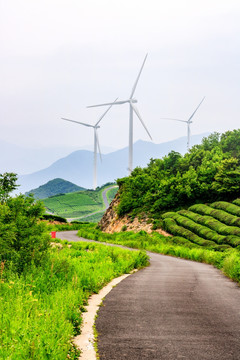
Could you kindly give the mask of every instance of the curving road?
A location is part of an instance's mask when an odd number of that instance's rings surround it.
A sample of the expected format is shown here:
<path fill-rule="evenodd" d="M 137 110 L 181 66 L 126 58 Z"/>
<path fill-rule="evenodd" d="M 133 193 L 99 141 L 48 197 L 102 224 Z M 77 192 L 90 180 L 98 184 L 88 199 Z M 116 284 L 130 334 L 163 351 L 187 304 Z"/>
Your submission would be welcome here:
<path fill-rule="evenodd" d="M 101 360 L 161 360 L 191 359 L 196 360 L 240 360 L 240 289 L 238 285 L 227 278 L 219 271 L 211 266 L 204 264 L 152 253 L 148 253 L 150 257 L 150 266 L 130 276 L 113 289 L 106 297 L 96 319 L 96 328 L 98 332 L 98 349 Z M 80 241 L 75 232 L 56 233 L 58 237 L 75 241 Z"/>

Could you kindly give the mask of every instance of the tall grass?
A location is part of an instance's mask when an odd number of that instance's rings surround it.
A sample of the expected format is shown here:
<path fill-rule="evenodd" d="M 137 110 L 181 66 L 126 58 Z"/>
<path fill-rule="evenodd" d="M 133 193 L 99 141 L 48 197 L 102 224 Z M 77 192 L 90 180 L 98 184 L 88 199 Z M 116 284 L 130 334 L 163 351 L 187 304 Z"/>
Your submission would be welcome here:
<path fill-rule="evenodd" d="M 146 265 L 148 256 L 142 252 L 132 252 L 117 248 L 103 246 L 99 244 L 85 243 L 73 243 L 70 249 L 66 244 L 62 250 L 52 249 L 48 257 L 40 268 L 33 266 L 19 276 L 4 267 L 4 263 L 1 264 L 0 273 L 0 345 L 0 358 L 12 360 L 44 360 L 48 359 L 55 360 L 74 359 L 78 358 L 78 353 L 71 342 L 72 337 L 80 333 L 81 315 L 90 293 L 95 293 L 113 278 L 121 274 Z"/>

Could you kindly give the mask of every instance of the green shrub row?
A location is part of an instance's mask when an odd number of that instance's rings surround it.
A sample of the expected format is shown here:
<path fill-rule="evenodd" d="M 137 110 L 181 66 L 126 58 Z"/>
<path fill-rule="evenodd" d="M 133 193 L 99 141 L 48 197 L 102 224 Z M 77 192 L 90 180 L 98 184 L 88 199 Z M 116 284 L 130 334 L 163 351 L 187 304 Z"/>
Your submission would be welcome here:
<path fill-rule="evenodd" d="M 194 221 L 186 217 L 181 215 L 182 214 L 171 212 L 173 213 L 169 213 L 163 214 L 163 218 L 171 218 L 175 220 L 177 224 L 193 232 L 202 238 L 213 241 L 218 244 L 224 244 L 225 237 L 212 230 L 207 227 L 197 223 Z"/>
<path fill-rule="evenodd" d="M 164 227 L 167 231 L 176 236 L 179 236 L 187 239 L 194 243 L 195 243 L 201 246 L 211 248 L 209 249 L 224 250 L 229 247 L 226 245 L 218 245 L 213 241 L 204 239 L 200 237 L 193 232 L 184 227 L 177 225 L 177 224 L 174 218 L 166 217 L 165 217 L 163 223 L 164 221 Z"/>
<path fill-rule="evenodd" d="M 240 237 L 238 237 L 240 234 L 240 229 L 237 227 L 232 226 L 228 226 L 224 224 L 212 217 L 207 215 L 203 216 L 188 210 L 180 210 L 178 213 L 202 225 L 204 225 L 209 228 L 216 231 L 218 234 L 225 235 L 223 241 L 223 243 L 231 244 L 230 245 L 234 247 L 235 247 L 240 245 Z"/>
<path fill-rule="evenodd" d="M 238 206 L 240 206 L 240 198 L 236 198 L 238 199 L 235 199 L 232 203 Z"/>
<path fill-rule="evenodd" d="M 209 215 L 219 220 L 225 224 L 230 225 L 236 226 L 240 227 L 240 217 L 235 216 L 230 214 L 225 211 L 211 208 L 210 206 L 203 204 L 196 204 L 190 207 L 189 206 L 189 210 L 203 215 Z"/>
<path fill-rule="evenodd" d="M 219 201 L 211 204 L 210 205 L 212 208 L 217 209 L 223 210 L 229 213 L 238 217 L 240 216 L 240 206 L 237 206 L 237 204 L 235 204 L 223 201 Z"/>

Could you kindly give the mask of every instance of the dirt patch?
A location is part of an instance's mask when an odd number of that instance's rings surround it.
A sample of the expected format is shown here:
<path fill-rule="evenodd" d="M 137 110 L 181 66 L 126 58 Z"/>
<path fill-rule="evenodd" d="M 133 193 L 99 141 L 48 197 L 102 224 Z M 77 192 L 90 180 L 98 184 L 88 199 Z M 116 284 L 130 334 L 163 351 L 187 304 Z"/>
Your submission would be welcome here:
<path fill-rule="evenodd" d="M 165 231 L 161 229 L 152 230 L 153 225 L 150 221 L 148 217 L 142 218 L 139 220 L 136 216 L 133 220 L 130 216 L 126 215 L 122 217 L 118 217 L 116 209 L 119 203 L 119 195 L 117 194 L 107 210 L 99 223 L 101 230 L 107 233 L 111 233 L 123 231 L 123 230 L 130 231 L 138 232 L 142 230 L 148 233 L 155 231 L 165 236 L 172 236 Z"/>

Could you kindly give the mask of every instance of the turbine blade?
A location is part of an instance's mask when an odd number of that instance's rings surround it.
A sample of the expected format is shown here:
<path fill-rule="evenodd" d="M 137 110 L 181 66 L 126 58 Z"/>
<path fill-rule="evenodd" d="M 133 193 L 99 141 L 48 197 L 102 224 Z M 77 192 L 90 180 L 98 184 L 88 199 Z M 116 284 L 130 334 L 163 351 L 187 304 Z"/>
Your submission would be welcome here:
<path fill-rule="evenodd" d="M 179 119 L 171 118 L 159 118 L 162 119 L 171 120 L 183 122 L 187 123 L 189 121 Z"/>
<path fill-rule="evenodd" d="M 204 96 L 203 98 L 193 113 L 188 120 L 188 122 L 192 119 L 198 109 L 204 100 L 205 98 Z"/>
<path fill-rule="evenodd" d="M 102 156 L 100 147 L 98 135 L 97 130 L 96 128 L 96 135 L 97 145 L 100 157 L 100 158 L 102 162 Z"/>
<path fill-rule="evenodd" d="M 87 106 L 87 108 L 98 107 L 102 106 L 115 105 L 123 104 L 127 102 L 129 102 L 129 100 L 126 100 L 122 101 L 117 101 L 110 103 L 99 104 L 95 105 Z"/>
<path fill-rule="evenodd" d="M 145 62 L 147 58 L 148 54 L 147 53 L 145 57 L 142 65 L 136 80 L 133 87 L 130 97 L 130 99 L 132 99 L 138 83 L 140 76 L 144 66 Z"/>
<path fill-rule="evenodd" d="M 146 131 L 152 141 L 152 138 L 146 126 L 143 121 L 137 108 L 131 103 L 131 106 L 133 110 L 138 117 Z"/>
<path fill-rule="evenodd" d="M 112 106 L 111 104 L 108 108 L 100 118 L 96 124 L 94 125 L 97 126 L 103 118 L 111 108 L 116 102 L 118 98 L 116 98 L 114 102 L 113 101 Z"/>
<path fill-rule="evenodd" d="M 65 118 L 61 118 L 61 119 L 72 122 L 76 123 L 89 127 L 95 127 L 92 125 L 81 122 L 69 119 Z"/>

